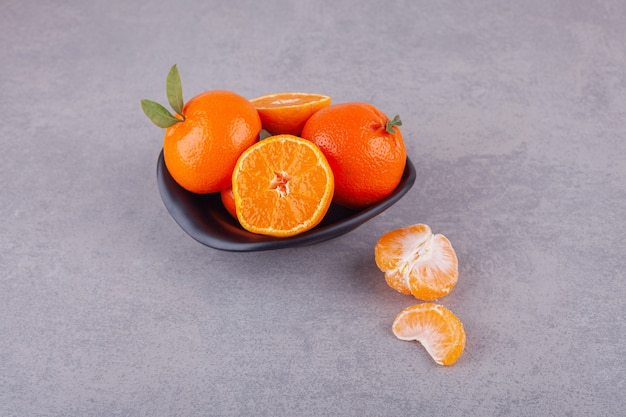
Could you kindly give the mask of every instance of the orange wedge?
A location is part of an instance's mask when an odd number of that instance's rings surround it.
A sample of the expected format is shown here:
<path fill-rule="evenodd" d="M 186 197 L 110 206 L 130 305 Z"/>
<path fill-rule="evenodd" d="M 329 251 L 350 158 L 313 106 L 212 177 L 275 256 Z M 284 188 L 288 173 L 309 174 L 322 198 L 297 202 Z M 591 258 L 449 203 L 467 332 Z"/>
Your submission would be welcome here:
<path fill-rule="evenodd" d="M 262 96 L 254 99 L 250 100 L 256 109 L 261 119 L 262 127 L 272 135 L 285 134 L 300 136 L 304 125 L 311 115 L 320 109 L 330 105 L 331 98 L 327 96 L 318 94 L 295 92 L 282 92 Z"/>
<path fill-rule="evenodd" d="M 429 226 L 422 223 L 386 232 L 378 241 L 375 247 L 375 260 L 377 265 L 384 273 L 388 285 L 401 293 L 410 294 L 421 300 L 433 300 L 448 294 L 456 284 L 458 279 L 458 262 L 456 254 L 450 242 L 443 234 L 433 234 Z"/>
<path fill-rule="evenodd" d="M 466 335 L 462 323 L 451 311 L 440 305 L 429 303 L 423 303 L 406 308 L 397 315 L 392 326 L 392 330 L 396 337 L 402 340 L 413 341 L 419 341 L 435 362 L 441 365 L 453 365 L 461 355 L 464 349 L 466 341 Z"/>
<path fill-rule="evenodd" d="M 238 220 L 243 228 L 254 233 L 280 237 L 293 236 L 311 229 L 322 220 L 330 205 L 334 191 L 334 177 L 327 160 L 319 148 L 310 141 L 291 135 L 277 135 L 265 139 L 248 148 L 237 161 L 232 176 L 232 186 Z"/>

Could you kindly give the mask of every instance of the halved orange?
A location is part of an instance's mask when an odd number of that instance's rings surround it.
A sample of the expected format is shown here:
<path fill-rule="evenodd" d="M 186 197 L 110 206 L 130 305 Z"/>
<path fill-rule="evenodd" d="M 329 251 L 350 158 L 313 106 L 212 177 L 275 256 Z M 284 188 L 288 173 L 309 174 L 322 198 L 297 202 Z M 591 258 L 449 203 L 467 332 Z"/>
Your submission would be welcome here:
<path fill-rule="evenodd" d="M 300 136 L 303 127 L 306 122 L 317 110 L 330 105 L 331 99 L 329 96 L 319 94 L 296 92 L 282 92 L 261 96 L 250 100 L 257 110 L 262 122 L 262 127 L 272 135 L 285 134 Z"/>
<path fill-rule="evenodd" d="M 433 234 L 429 226 L 424 224 L 417 224 L 385 233 L 378 241 L 375 247 L 375 260 L 377 265 L 384 273 L 388 285 L 401 293 L 410 294 L 421 300 L 432 300 L 448 294 L 456 284 L 458 279 L 458 260 L 455 252 L 450 242 L 443 234 Z"/>
<path fill-rule="evenodd" d="M 466 336 L 462 322 L 449 310 L 441 305 L 430 303 L 423 303 L 406 308 L 397 315 L 392 326 L 393 333 L 401 340 L 414 341 L 420 342 L 435 362 L 441 365 L 453 365 L 461 355 L 464 349 L 466 341 Z"/>
<path fill-rule="evenodd" d="M 280 237 L 293 236 L 311 229 L 321 221 L 329 208 L 334 191 L 334 176 L 326 158 L 318 147 L 310 141 L 291 135 L 277 135 L 264 139 L 249 148 L 239 157 L 232 175 L 232 186 L 235 202 L 237 218 L 244 229 L 254 233 Z"/>

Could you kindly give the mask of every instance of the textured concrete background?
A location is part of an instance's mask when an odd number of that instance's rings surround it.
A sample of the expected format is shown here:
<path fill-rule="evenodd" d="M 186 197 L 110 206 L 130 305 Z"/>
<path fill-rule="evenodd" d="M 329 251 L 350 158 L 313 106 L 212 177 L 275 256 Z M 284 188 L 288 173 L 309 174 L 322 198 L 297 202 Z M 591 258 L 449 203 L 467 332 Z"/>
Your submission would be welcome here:
<path fill-rule="evenodd" d="M 166 1 L 3 1 L 0 22 L 0 416 L 133 416 L 278 415 L 605 416 L 624 415 L 625 361 L 626 143 L 626 4 L 623 0 L 435 1 Z M 368 101 L 390 115 L 401 114 L 408 152 L 418 171 L 416 185 L 397 205 L 347 235 L 312 247 L 255 253 L 227 253 L 202 246 L 185 234 L 169 216 L 156 189 L 155 168 L 163 133 L 145 118 L 138 103 L 143 97 L 165 102 L 164 79 L 173 63 L 179 64 L 186 99 L 206 89 L 230 89 L 250 98 L 275 91 L 296 90 L 326 93 L 336 101 Z M 468 338 L 465 352 L 453 368 L 437 367 L 418 344 L 396 340 L 389 327 L 398 311 L 418 301 L 389 289 L 374 262 L 373 245 L 385 230 L 422 222 L 451 239 L 460 260 L 460 281 L 450 295 L 439 300 L 464 322 Z"/>

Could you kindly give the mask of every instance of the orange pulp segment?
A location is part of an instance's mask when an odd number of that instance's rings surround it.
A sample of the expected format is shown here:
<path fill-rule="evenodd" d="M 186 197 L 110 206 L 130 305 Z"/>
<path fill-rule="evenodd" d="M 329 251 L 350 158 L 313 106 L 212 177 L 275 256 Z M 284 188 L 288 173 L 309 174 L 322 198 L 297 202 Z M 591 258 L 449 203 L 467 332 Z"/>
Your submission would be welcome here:
<path fill-rule="evenodd" d="M 461 321 L 449 310 L 441 305 L 430 303 L 423 303 L 406 308 L 397 315 L 392 326 L 392 330 L 396 337 L 402 340 L 413 341 L 419 341 L 435 362 L 441 365 L 453 365 L 461 355 L 464 349 L 466 341 L 466 335 Z"/>
<path fill-rule="evenodd" d="M 261 96 L 250 100 L 257 110 L 262 122 L 262 127 L 272 135 L 285 134 L 300 136 L 305 123 L 313 113 L 322 108 L 330 105 L 331 99 L 329 96 L 319 94 L 296 92 L 282 92 Z"/>
<path fill-rule="evenodd" d="M 378 241 L 375 247 L 375 260 L 377 265 L 384 273 L 388 285 L 401 293 L 410 294 L 421 300 L 432 300 L 448 294 L 456 284 L 458 279 L 458 260 L 455 252 L 450 242 L 443 234 L 433 234 L 429 226 L 424 224 L 417 224 L 385 233 Z"/>
<path fill-rule="evenodd" d="M 248 148 L 237 161 L 232 177 L 232 185 L 237 217 L 242 227 L 250 232 L 279 237 L 293 236 L 311 229 L 321 221 L 329 208 L 334 191 L 334 176 L 326 158 L 318 147 L 310 141 L 291 135 L 277 135 L 265 139 Z"/>

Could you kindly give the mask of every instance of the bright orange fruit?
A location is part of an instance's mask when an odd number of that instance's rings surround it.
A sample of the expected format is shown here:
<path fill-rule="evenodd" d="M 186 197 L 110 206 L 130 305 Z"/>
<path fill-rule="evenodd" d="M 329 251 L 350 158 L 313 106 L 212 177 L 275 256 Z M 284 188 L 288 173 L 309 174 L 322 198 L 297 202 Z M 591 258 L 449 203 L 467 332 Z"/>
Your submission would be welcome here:
<path fill-rule="evenodd" d="M 282 237 L 292 236 L 309 230 L 317 225 L 322 220 L 330 205 L 334 189 L 334 177 L 328 162 L 319 148 L 309 141 L 292 135 L 277 135 L 265 139 L 252 146 L 243 153 L 236 163 L 232 176 L 232 185 L 236 208 L 236 215 L 243 228 L 254 233 Z"/>
<path fill-rule="evenodd" d="M 176 182 L 188 191 L 201 194 L 218 192 L 230 186 L 231 176 L 235 163 L 243 151 L 258 141 L 261 123 L 257 112 L 247 99 L 233 92 L 216 90 L 202 93 L 189 100 L 183 107 L 184 120 L 166 128 L 163 148 L 165 165 Z"/>
<path fill-rule="evenodd" d="M 426 300 L 432 300 L 448 294 L 456 284 L 458 279 L 458 260 L 455 252 L 450 242 L 444 235 L 432 233 L 430 227 L 424 224 L 418 224 L 390 231 L 381 236 L 375 247 L 375 261 L 380 270 L 384 272 L 388 285 L 401 293 L 410 294 L 419 299 Z"/>
<path fill-rule="evenodd" d="M 331 98 L 325 95 L 308 93 L 294 92 L 281 92 L 262 96 L 251 100 L 258 112 L 261 119 L 263 128 L 272 135 L 285 134 L 300 136 L 303 126 L 313 113 L 324 107 L 330 105 Z"/>
<path fill-rule="evenodd" d="M 453 365 L 461 355 L 464 349 L 466 341 L 466 335 L 462 323 L 451 311 L 440 305 L 429 303 L 423 303 L 406 308 L 397 315 L 392 326 L 393 333 L 401 340 L 414 341 L 420 342 L 435 362 L 441 365 Z"/>
<path fill-rule="evenodd" d="M 336 187 L 334 200 L 337 204 L 354 209 L 360 209 L 376 203 L 388 196 L 396 189 L 402 177 L 406 162 L 406 151 L 402 135 L 398 127 L 402 123 L 397 115 L 392 121 L 382 112 L 370 104 L 357 102 L 334 104 L 319 110 L 310 117 L 303 128 L 301 136 L 313 142 L 324 152 L 335 174 Z"/>
<path fill-rule="evenodd" d="M 230 188 L 225 189 L 220 192 L 220 198 L 223 205 L 227 211 L 233 218 L 237 219 L 236 213 L 236 209 L 233 191 L 232 192 L 232 187 L 228 187 Z"/>

